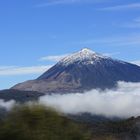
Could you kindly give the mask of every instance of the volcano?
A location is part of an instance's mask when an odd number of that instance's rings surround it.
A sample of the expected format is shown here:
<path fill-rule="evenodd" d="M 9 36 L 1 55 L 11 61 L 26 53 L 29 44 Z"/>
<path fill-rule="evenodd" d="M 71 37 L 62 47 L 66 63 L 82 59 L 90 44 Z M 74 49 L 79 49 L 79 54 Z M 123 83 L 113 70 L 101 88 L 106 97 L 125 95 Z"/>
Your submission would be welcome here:
<path fill-rule="evenodd" d="M 107 89 L 114 88 L 117 86 L 117 82 L 119 81 L 132 82 L 140 82 L 140 67 L 136 65 L 126 62 L 119 60 L 114 59 L 97 53 L 89 49 L 85 48 L 78 52 L 72 54 L 64 58 L 38 78 L 34 80 L 32 80 L 22 83 L 15 85 L 12 89 L 27 91 L 36 91 L 48 94 L 51 93 L 59 93 L 82 92 L 94 89 L 100 89 L 102 90 Z"/>

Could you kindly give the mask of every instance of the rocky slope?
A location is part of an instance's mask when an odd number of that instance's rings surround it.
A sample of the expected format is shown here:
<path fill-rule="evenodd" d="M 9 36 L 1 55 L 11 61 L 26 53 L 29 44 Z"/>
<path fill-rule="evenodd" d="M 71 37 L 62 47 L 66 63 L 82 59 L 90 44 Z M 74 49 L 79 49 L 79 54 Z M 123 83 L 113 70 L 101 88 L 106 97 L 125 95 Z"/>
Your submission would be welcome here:
<path fill-rule="evenodd" d="M 22 91 L 11 89 L 7 90 L 4 90 L 0 91 L 0 99 L 5 100 L 3 101 L 8 101 L 13 100 L 17 102 L 22 103 L 30 101 L 34 101 L 38 100 L 39 97 L 44 95 L 45 94 L 33 91 Z"/>

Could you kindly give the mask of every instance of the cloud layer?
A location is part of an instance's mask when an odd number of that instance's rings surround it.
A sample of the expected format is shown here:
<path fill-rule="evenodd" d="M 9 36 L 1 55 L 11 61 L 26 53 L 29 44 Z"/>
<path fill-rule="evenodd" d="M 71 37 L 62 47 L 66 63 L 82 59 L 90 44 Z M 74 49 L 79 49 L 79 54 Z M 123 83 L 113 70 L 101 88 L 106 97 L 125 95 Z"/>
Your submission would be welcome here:
<path fill-rule="evenodd" d="M 0 99 L 0 108 L 5 108 L 3 109 L 9 110 L 15 105 L 15 101 L 14 100 L 8 101 L 7 102 L 3 100 Z"/>
<path fill-rule="evenodd" d="M 38 66 L 24 67 L 9 66 L 1 66 L 0 69 L 0 76 L 7 76 L 16 75 L 20 75 L 35 74 L 41 74 L 47 70 L 52 66 L 50 65 L 46 65 L 48 66 Z"/>
<path fill-rule="evenodd" d="M 94 115 L 104 115 L 108 117 L 113 117 L 111 116 L 120 117 L 124 117 L 139 116 L 140 114 L 140 83 L 131 83 L 119 82 L 118 85 L 118 89 L 116 90 L 107 90 L 102 92 L 98 90 L 94 90 L 87 92 L 83 94 L 79 93 L 75 94 L 74 93 L 72 94 L 56 95 L 44 96 L 40 98 L 40 103 L 48 106 L 53 107 L 58 110 L 65 113 L 75 114 L 82 113 L 86 113 L 84 112 L 90 113 Z"/>

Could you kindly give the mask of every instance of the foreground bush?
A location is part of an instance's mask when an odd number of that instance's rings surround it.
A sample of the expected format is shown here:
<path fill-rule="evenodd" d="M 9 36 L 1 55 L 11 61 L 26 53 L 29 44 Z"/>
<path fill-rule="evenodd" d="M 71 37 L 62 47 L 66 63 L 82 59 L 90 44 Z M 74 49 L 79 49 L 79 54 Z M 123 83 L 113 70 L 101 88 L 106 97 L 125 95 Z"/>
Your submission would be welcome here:
<path fill-rule="evenodd" d="M 50 109 L 46 109 L 45 107 L 41 106 L 33 105 L 35 106 L 28 106 L 16 107 L 9 113 L 8 117 L 1 121 L 0 126 L 0 140 L 90 140 L 89 135 L 84 131 L 83 131 L 79 125 L 67 119 L 61 115 L 54 111 Z"/>

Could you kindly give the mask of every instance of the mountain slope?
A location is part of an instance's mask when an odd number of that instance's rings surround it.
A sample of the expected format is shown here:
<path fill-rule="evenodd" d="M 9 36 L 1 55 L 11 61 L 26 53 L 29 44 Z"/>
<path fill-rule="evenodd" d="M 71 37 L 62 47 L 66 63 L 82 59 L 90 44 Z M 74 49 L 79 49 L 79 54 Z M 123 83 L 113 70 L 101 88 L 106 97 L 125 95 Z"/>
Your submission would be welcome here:
<path fill-rule="evenodd" d="M 25 82 L 17 85 L 12 88 L 14 89 L 30 91 L 37 91 L 45 93 L 58 93 L 77 92 L 81 92 L 95 88 L 105 89 L 108 88 L 115 88 L 118 81 L 135 82 L 140 82 L 140 67 L 136 65 L 132 64 L 122 61 L 113 59 L 96 53 L 88 49 L 84 49 L 68 56 L 63 59 L 38 78 L 34 80 Z"/>
<path fill-rule="evenodd" d="M 23 91 L 11 89 L 7 90 L 4 90 L 0 91 L 0 99 L 5 100 L 3 101 L 8 101 L 13 100 L 17 102 L 22 103 L 30 101 L 36 101 L 39 97 L 44 95 L 45 94 L 34 91 Z"/>

